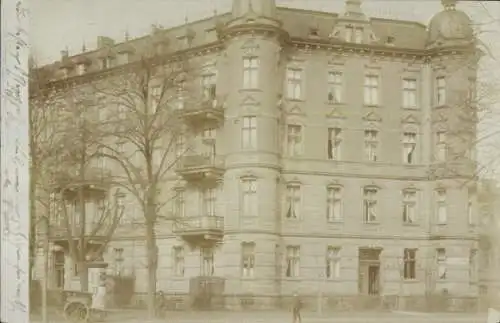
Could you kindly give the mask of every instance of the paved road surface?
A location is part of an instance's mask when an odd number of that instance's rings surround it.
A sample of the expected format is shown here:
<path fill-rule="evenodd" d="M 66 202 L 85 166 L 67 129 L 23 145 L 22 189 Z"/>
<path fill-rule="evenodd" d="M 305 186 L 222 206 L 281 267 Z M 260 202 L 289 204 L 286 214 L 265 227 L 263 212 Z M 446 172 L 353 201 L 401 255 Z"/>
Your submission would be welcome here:
<path fill-rule="evenodd" d="M 338 313 L 330 315 L 324 315 L 320 316 L 315 313 L 303 313 L 302 323 L 380 323 L 463 323 L 486 323 L 486 314 L 432 314 L 401 312 L 396 312 L 392 313 Z M 189 313 L 183 312 L 175 312 L 168 315 L 165 319 L 152 321 L 151 323 L 173 322 L 178 323 L 230 323 L 234 322 L 243 323 L 291 323 L 291 314 L 284 312 L 196 312 Z M 121 311 L 112 313 L 105 322 L 111 323 L 146 323 L 146 312 L 140 311 L 123 310 Z M 49 323 L 61 323 L 66 322 L 62 318 L 51 315 Z M 34 318 L 30 321 L 33 323 L 40 323 L 41 321 L 39 317 Z"/>

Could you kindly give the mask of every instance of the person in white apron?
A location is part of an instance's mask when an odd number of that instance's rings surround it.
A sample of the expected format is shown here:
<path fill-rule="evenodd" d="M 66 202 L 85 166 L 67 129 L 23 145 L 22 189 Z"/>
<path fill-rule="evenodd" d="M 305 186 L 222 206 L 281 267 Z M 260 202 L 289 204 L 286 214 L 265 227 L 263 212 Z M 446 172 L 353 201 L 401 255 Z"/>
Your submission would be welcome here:
<path fill-rule="evenodd" d="M 95 288 L 95 291 L 92 297 L 92 300 L 91 309 L 96 310 L 100 312 L 104 312 L 105 311 L 106 299 L 106 282 L 104 277 L 101 277 L 99 284 L 97 288 Z"/>

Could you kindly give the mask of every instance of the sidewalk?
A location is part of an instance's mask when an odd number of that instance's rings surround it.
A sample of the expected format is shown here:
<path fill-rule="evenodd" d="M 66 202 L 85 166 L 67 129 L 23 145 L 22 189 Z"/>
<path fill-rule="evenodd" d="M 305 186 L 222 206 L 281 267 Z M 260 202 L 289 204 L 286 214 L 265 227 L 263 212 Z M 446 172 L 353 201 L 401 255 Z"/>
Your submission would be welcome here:
<path fill-rule="evenodd" d="M 112 310 L 105 322 L 138 323 L 163 323 L 167 322 L 184 323 L 196 323 L 200 322 L 213 323 L 228 323 L 232 322 L 247 323 L 282 323 L 291 321 L 291 313 L 284 311 L 255 311 L 233 312 L 219 312 L 215 311 L 203 312 L 169 312 L 164 319 L 156 319 L 152 321 L 147 321 L 147 312 L 143 310 Z M 405 323 L 441 323 L 486 323 L 486 313 L 471 314 L 449 313 L 428 313 L 406 312 L 391 312 L 382 313 L 378 312 L 346 313 L 326 313 L 320 314 L 313 312 L 303 312 L 302 317 L 304 323 L 364 323 L 376 322 L 387 323 L 399 323 L 404 320 Z M 49 323 L 61 323 L 65 322 L 62 316 L 51 313 Z M 40 317 L 33 317 L 31 323 L 37 323 L 41 322 Z"/>

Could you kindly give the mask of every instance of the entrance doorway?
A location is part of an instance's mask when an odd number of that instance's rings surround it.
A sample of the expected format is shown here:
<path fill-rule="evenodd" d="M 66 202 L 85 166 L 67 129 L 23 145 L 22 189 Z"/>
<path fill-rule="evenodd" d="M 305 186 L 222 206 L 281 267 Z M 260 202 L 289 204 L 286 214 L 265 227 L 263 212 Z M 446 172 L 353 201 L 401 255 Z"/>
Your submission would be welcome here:
<path fill-rule="evenodd" d="M 54 251 L 53 253 L 54 261 L 55 287 L 59 289 L 63 289 L 65 286 L 65 255 L 64 251 Z"/>
<path fill-rule="evenodd" d="M 371 295 L 375 295 L 375 296 L 380 294 L 380 254 L 382 250 L 381 248 L 359 248 L 359 275 L 358 288 L 360 294 Z"/>

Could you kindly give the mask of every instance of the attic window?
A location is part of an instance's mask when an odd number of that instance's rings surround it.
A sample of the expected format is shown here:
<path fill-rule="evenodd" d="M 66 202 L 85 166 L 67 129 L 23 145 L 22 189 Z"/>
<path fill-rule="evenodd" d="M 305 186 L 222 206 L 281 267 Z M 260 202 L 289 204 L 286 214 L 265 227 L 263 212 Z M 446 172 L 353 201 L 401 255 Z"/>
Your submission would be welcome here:
<path fill-rule="evenodd" d="M 319 28 L 317 27 L 310 27 L 309 34 L 310 37 L 319 37 Z"/>

